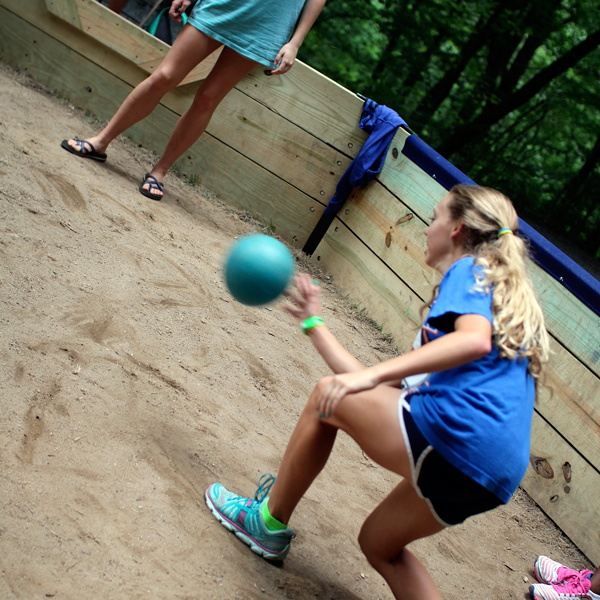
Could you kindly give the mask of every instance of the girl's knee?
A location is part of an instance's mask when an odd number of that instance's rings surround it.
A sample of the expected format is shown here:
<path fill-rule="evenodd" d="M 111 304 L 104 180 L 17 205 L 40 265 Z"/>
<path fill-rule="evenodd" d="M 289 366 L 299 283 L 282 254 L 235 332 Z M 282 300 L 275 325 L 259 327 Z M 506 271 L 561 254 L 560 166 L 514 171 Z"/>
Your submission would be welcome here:
<path fill-rule="evenodd" d="M 220 89 L 214 86 L 201 86 L 197 92 L 193 102 L 193 107 L 205 111 L 209 111 L 212 113 L 217 107 L 223 99 L 226 94 Z"/>
<path fill-rule="evenodd" d="M 402 561 L 405 554 L 405 547 L 395 547 L 393 553 L 386 550 L 379 537 L 369 530 L 365 530 L 364 525 L 359 534 L 358 539 L 359 546 L 370 565 L 378 572 L 382 574 L 386 573 L 391 566 Z"/>
<path fill-rule="evenodd" d="M 371 565 L 377 569 L 377 565 L 386 560 L 381 554 L 381 544 L 378 543 L 378 537 L 370 526 L 368 519 L 363 525 L 359 533 L 358 539 L 359 547 Z"/>
<path fill-rule="evenodd" d="M 365 530 L 365 526 L 364 524 L 360 531 L 358 537 L 358 543 L 361 550 L 369 562 L 371 565 L 373 560 L 371 560 L 372 554 L 372 550 L 368 534 Z"/>
<path fill-rule="evenodd" d="M 320 395 L 322 388 L 321 382 L 318 382 L 311 393 L 307 402 L 305 406 L 304 411 L 308 416 L 313 416 L 318 419 L 317 402 Z"/>
<path fill-rule="evenodd" d="M 169 69 L 164 68 L 160 68 L 154 72 L 148 80 L 148 84 L 153 92 L 161 92 L 165 93 L 178 85 L 180 81 L 180 76 Z"/>
<path fill-rule="evenodd" d="M 317 402 L 322 392 L 323 386 L 321 381 L 317 383 L 309 397 L 302 414 L 302 419 L 312 419 L 320 421 Z"/>

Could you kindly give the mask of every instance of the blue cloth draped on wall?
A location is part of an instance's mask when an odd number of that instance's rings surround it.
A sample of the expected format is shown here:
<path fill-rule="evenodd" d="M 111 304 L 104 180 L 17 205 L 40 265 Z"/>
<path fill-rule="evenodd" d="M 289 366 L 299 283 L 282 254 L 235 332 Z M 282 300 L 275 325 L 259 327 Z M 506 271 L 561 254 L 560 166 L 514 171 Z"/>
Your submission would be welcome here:
<path fill-rule="evenodd" d="M 323 214 L 327 216 L 334 216 L 350 194 L 353 188 L 363 186 L 374 178 L 381 170 L 385 161 L 390 145 L 396 132 L 401 125 L 406 125 L 405 121 L 393 110 L 384 105 L 379 105 L 368 98 L 364 105 L 359 125 L 369 136 L 359 152 L 339 181 L 334 195 L 330 200 Z"/>

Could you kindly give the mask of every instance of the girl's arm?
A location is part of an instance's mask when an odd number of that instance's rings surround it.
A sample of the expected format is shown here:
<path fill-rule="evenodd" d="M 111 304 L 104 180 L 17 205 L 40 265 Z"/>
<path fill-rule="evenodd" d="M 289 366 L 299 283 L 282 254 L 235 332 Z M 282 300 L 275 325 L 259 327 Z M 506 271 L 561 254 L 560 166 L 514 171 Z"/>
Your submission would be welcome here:
<path fill-rule="evenodd" d="M 365 369 L 364 365 L 344 348 L 327 327 L 325 325 L 312 328 L 308 334 L 313 344 L 332 371 L 337 374 L 356 372 Z"/>
<path fill-rule="evenodd" d="M 354 372 L 364 369 L 364 365 L 344 348 L 326 326 L 323 325 L 311 328 L 307 333 L 313 344 L 328 365 L 335 374 Z M 321 316 L 321 308 L 319 298 L 320 290 L 319 286 L 313 283 L 308 275 L 302 274 L 295 279 L 297 291 L 286 294 L 293 304 L 283 308 L 302 322 L 312 316 Z"/>
<path fill-rule="evenodd" d="M 331 415 L 345 395 L 371 389 L 380 384 L 396 383 L 400 380 L 411 375 L 448 370 L 478 359 L 489 353 L 492 347 L 492 325 L 485 317 L 474 314 L 467 314 L 457 318 L 455 322 L 455 330 L 408 353 L 357 372 L 337 375 L 325 378 L 325 385 L 319 401 L 319 413 L 325 416 Z"/>
<path fill-rule="evenodd" d="M 304 7 L 293 35 L 289 42 L 281 48 L 274 61 L 277 67 L 271 71 L 271 75 L 280 75 L 285 73 L 290 70 L 296 58 L 298 52 L 305 38 L 324 7 L 326 0 L 307 0 Z"/>

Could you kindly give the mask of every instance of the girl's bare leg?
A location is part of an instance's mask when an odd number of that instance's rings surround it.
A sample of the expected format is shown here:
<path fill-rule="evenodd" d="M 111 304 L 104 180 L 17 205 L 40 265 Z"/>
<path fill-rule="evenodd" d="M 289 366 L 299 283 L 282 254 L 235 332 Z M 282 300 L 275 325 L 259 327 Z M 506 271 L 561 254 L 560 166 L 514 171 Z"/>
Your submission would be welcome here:
<path fill-rule="evenodd" d="M 104 153 L 112 140 L 132 126 L 146 117 L 151 113 L 165 94 L 179 84 L 192 69 L 220 46 L 221 44 L 190 25 L 186 25 L 177 37 L 173 45 L 155 72 L 133 89 L 104 129 L 97 135 L 87 139 L 98 153 Z M 80 149 L 72 138 L 68 143 L 74 147 Z"/>
<path fill-rule="evenodd" d="M 320 394 L 318 384 L 301 416 L 288 444 L 275 483 L 271 489 L 268 504 L 270 513 L 281 522 L 288 523 L 297 504 L 326 463 L 334 443 L 338 428 L 342 429 L 352 437 L 370 458 L 385 468 L 405 478 L 367 519 L 361 531 L 359 542 L 368 560 L 387 582 L 397 599 L 442 600 L 440 595 L 425 568 L 405 546 L 411 542 L 444 529 L 432 514 L 426 502 L 418 496 L 411 483 L 410 462 L 401 431 L 398 414 L 399 389 L 382 386 L 368 392 L 345 397 L 331 417 L 319 420 L 315 402 Z"/>
<path fill-rule="evenodd" d="M 285 451 L 276 481 L 270 493 L 269 510 L 273 516 L 284 523 L 288 523 L 295 507 L 328 460 L 338 429 L 342 429 L 352 437 L 370 458 L 388 470 L 410 479 L 410 464 L 399 423 L 398 408 L 399 390 L 382 385 L 370 391 L 346 396 L 332 415 L 326 419 L 319 419 L 316 407 L 316 401 L 320 394 L 320 382 L 313 392 L 298 422 Z"/>
<path fill-rule="evenodd" d="M 443 600 L 428 572 L 422 564 L 406 547 L 412 541 L 437 533 L 444 528 L 431 512 L 425 500 L 419 497 L 409 480 L 404 479 L 371 514 L 364 523 L 359 536 L 359 543 L 363 552 L 371 564 L 387 582 L 395 598 L 405 600 Z"/>
<path fill-rule="evenodd" d="M 215 110 L 227 94 L 240 80 L 256 67 L 258 63 L 244 57 L 228 47 L 224 47 L 216 63 L 208 77 L 201 84 L 189 109 L 180 117 L 164 151 L 162 155 L 149 174 L 162 181 L 169 169 L 179 157 L 195 143 L 205 130 Z M 157 189 L 151 191 L 162 195 Z M 146 190 L 150 186 L 145 185 Z"/>

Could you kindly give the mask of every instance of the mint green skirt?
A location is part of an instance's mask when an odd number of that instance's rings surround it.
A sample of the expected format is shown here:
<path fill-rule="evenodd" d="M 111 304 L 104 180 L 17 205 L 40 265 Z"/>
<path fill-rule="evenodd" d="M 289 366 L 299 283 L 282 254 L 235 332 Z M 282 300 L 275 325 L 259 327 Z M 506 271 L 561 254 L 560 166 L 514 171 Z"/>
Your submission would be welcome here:
<path fill-rule="evenodd" d="M 199 0 L 188 19 L 188 23 L 212 38 L 231 48 L 245 57 L 271 68 L 275 68 L 275 59 L 280 49 L 290 40 L 306 0 Z"/>

